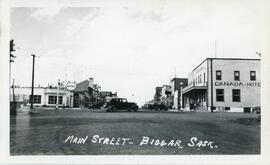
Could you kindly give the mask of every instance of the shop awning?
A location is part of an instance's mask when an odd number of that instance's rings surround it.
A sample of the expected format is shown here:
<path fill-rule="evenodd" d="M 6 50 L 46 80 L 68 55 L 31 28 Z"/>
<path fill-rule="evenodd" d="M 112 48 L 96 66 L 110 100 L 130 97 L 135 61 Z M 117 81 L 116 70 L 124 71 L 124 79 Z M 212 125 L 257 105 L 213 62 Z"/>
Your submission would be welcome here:
<path fill-rule="evenodd" d="M 185 94 L 191 91 L 205 89 L 206 90 L 209 88 L 206 86 L 194 86 L 190 87 L 187 87 L 183 89 L 183 94 Z"/>

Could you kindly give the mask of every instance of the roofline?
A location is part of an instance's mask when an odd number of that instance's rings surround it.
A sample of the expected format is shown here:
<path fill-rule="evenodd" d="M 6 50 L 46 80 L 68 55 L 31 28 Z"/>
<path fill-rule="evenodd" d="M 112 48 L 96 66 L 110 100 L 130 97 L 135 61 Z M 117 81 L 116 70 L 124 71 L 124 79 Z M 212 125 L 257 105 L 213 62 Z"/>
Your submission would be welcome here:
<path fill-rule="evenodd" d="M 16 86 L 13 88 L 31 88 L 33 87 L 22 86 L 18 86 L 20 87 Z M 49 87 L 34 87 L 32 88 L 36 88 L 45 89 Z"/>
<path fill-rule="evenodd" d="M 183 80 L 188 80 L 188 78 L 181 78 L 175 77 L 171 79 L 171 82 L 176 79 Z"/>
<path fill-rule="evenodd" d="M 261 59 L 257 59 L 245 58 L 207 58 L 204 60 L 191 71 L 193 72 L 194 71 L 202 64 L 206 61 L 211 59 L 214 60 L 250 60 L 261 61 Z"/>
<path fill-rule="evenodd" d="M 193 72 L 194 71 L 206 61 L 211 58 L 207 58 L 204 60 L 191 71 Z"/>
<path fill-rule="evenodd" d="M 256 60 L 260 61 L 262 59 L 248 58 L 206 58 L 208 59 L 221 60 Z"/>

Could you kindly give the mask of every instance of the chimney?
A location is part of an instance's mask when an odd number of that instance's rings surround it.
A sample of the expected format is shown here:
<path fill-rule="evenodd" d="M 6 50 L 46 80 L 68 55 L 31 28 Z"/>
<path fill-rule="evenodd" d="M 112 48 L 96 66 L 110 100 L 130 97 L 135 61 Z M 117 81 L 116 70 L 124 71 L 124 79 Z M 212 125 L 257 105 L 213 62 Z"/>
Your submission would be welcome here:
<path fill-rule="evenodd" d="M 94 79 L 93 78 L 89 78 L 89 87 L 93 89 L 94 83 Z"/>

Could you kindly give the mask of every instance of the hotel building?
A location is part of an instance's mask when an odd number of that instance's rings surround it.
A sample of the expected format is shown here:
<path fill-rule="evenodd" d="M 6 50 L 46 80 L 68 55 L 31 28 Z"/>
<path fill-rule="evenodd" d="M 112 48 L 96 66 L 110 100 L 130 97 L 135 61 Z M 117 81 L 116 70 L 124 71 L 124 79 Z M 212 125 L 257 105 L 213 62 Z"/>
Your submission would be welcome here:
<path fill-rule="evenodd" d="M 261 84 L 260 79 L 260 69 L 261 63 L 260 59 L 252 59 L 230 58 L 207 58 L 192 71 L 188 76 L 188 86 L 183 89 L 184 105 L 185 109 L 190 109 L 202 111 L 221 111 L 242 112 L 246 112 L 250 111 L 252 107 L 260 106 L 260 88 Z"/>

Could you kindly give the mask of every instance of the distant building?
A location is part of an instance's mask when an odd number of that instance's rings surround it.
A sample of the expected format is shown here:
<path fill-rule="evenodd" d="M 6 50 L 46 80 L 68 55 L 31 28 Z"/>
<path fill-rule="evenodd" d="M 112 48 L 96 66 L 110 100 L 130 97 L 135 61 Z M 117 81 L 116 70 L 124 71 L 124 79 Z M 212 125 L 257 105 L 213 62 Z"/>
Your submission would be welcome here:
<path fill-rule="evenodd" d="M 188 81 L 188 86 L 183 89 L 184 99 L 184 106 L 189 109 L 193 109 L 205 111 L 215 111 L 213 110 L 224 111 L 239 112 L 250 111 L 252 107 L 260 106 L 260 90 L 261 82 L 260 71 L 261 63 L 260 59 L 251 59 L 229 58 L 207 58 L 200 64 L 189 74 Z"/>
<path fill-rule="evenodd" d="M 165 105 L 170 108 L 172 107 L 172 103 L 173 101 L 171 96 L 172 96 L 171 86 L 167 85 L 163 85 L 161 89 L 161 103 Z"/>
<path fill-rule="evenodd" d="M 88 107 L 90 102 L 90 96 L 92 95 L 93 91 L 93 78 L 88 79 L 90 80 L 85 80 L 81 82 L 76 84 L 76 88 L 72 91 L 74 94 L 74 106 L 75 108 L 82 107 Z"/>
<path fill-rule="evenodd" d="M 112 98 L 116 98 L 117 96 L 117 92 L 114 93 L 110 91 L 100 91 L 99 96 L 101 102 L 109 102 Z"/>
<path fill-rule="evenodd" d="M 178 109 L 178 111 L 181 107 L 182 106 L 183 108 L 183 98 L 181 98 L 183 89 L 184 88 L 188 85 L 188 79 L 186 78 L 173 78 L 170 82 L 170 83 L 172 94 L 171 96 L 173 101 L 172 106 L 173 109 Z"/>
<path fill-rule="evenodd" d="M 89 78 L 89 80 L 85 80 L 77 84 L 76 83 L 76 88 L 71 92 L 74 92 L 74 107 L 87 107 L 99 101 L 99 97 L 101 89 L 100 85 L 94 84 L 94 80 L 93 78 Z"/>
<path fill-rule="evenodd" d="M 93 84 L 93 90 L 91 95 L 90 96 L 90 104 L 92 104 L 98 102 L 99 102 L 100 98 L 99 100 L 100 95 L 99 97 L 101 89 L 101 87 L 99 85 L 95 84 Z"/>
<path fill-rule="evenodd" d="M 155 90 L 154 99 L 154 103 L 160 103 L 161 101 L 161 93 L 162 87 L 156 87 Z"/>
<path fill-rule="evenodd" d="M 57 87 L 34 87 L 33 105 L 36 107 L 56 107 L 57 101 Z M 31 87 L 18 87 L 14 86 L 15 99 L 18 105 L 18 107 L 30 107 L 31 89 Z M 63 88 L 60 88 L 58 92 L 58 106 L 61 107 L 73 107 L 73 93 Z M 11 95 L 11 100 L 13 100 L 13 98 Z"/>

